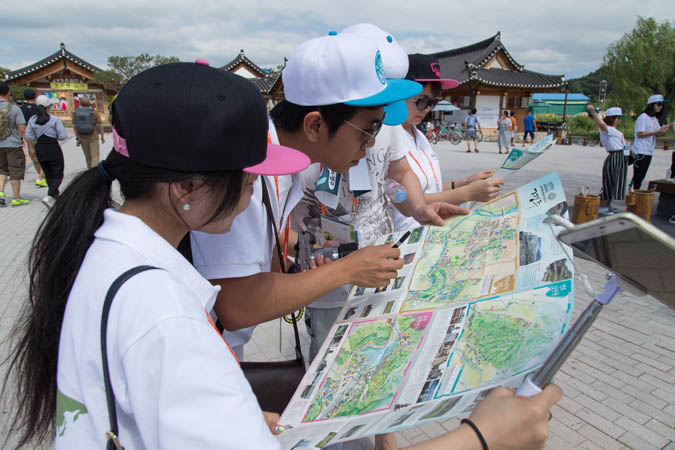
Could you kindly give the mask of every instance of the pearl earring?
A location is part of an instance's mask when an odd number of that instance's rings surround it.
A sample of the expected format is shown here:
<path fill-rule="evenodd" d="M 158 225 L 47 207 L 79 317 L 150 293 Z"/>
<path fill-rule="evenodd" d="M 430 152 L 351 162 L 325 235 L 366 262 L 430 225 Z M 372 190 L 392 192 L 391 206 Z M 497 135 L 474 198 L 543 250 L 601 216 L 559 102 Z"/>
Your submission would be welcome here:
<path fill-rule="evenodd" d="M 191 208 L 191 204 L 188 202 L 183 205 L 183 209 L 186 211 L 189 211 Z"/>

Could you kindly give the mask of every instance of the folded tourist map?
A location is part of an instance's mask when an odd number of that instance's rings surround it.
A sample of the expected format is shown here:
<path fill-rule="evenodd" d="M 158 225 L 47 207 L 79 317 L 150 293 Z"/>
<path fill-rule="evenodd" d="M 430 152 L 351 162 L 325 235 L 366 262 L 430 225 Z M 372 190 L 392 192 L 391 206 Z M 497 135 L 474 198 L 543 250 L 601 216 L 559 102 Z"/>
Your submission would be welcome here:
<path fill-rule="evenodd" d="M 415 228 L 400 246 L 404 266 L 387 287 L 378 289 L 354 287 L 339 317 L 279 422 L 285 430 L 278 437 L 285 449 L 313 448 L 459 416 L 467 416 L 494 386 L 518 386 L 526 375 L 540 366 L 562 336 L 570 321 L 573 304 L 573 269 L 570 248 L 555 240 L 559 229 L 549 218 L 553 214 L 566 215 L 567 205 L 558 173 L 552 173 L 476 208 L 469 215 L 452 218 L 443 227 L 429 226 Z M 379 243 L 399 241 L 404 232 L 381 237 Z"/>

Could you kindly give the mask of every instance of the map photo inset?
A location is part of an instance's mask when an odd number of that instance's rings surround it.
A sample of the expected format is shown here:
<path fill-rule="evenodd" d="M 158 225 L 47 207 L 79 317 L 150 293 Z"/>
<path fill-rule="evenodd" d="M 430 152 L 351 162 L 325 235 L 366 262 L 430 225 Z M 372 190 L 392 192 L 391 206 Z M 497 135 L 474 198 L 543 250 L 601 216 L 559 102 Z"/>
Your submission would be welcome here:
<path fill-rule="evenodd" d="M 388 408 L 393 402 L 410 365 L 417 353 L 432 317 L 432 311 L 422 313 L 402 315 L 394 318 L 367 320 L 355 322 L 349 330 L 343 346 L 318 389 L 302 422 L 309 422 L 345 416 L 353 416 Z"/>
<path fill-rule="evenodd" d="M 462 366 L 462 370 L 454 380 L 448 380 L 453 386 L 441 387 L 442 392 L 449 393 L 446 389 L 450 387 L 453 394 L 481 387 L 531 369 L 542 362 L 562 335 L 566 322 L 565 318 L 571 307 L 570 299 L 571 281 L 565 281 L 560 283 L 529 291 L 481 301 L 470 304 L 469 311 L 462 334 L 454 350 L 449 366 Z"/>

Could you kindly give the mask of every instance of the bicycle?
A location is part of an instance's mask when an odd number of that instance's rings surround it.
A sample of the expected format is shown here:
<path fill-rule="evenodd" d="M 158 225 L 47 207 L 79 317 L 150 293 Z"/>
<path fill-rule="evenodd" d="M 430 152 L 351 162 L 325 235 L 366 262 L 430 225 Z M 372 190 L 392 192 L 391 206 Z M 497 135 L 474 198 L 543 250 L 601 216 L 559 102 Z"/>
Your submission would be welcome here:
<path fill-rule="evenodd" d="M 456 145 L 460 143 L 462 139 L 462 133 L 456 126 L 447 123 L 443 123 L 438 133 L 438 139 L 441 141 L 449 140 L 452 144 Z"/>
<path fill-rule="evenodd" d="M 425 136 L 430 143 L 434 144 L 438 143 L 439 138 L 439 134 L 437 129 L 430 127 L 428 131 L 426 132 Z"/>

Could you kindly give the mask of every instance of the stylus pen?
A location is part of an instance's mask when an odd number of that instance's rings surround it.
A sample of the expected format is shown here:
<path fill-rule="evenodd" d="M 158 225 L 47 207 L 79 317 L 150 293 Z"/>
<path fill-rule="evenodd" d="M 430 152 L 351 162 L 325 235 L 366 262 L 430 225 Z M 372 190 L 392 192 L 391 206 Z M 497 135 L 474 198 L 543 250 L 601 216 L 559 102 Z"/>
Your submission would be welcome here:
<path fill-rule="evenodd" d="M 411 231 L 406 231 L 401 237 L 392 247 L 393 248 L 398 248 L 408 237 L 411 233 Z"/>

